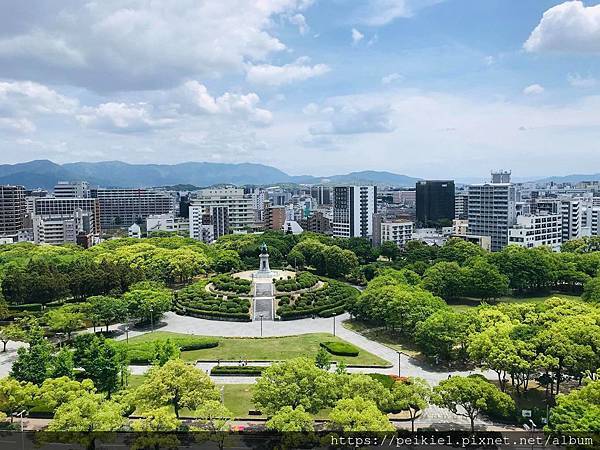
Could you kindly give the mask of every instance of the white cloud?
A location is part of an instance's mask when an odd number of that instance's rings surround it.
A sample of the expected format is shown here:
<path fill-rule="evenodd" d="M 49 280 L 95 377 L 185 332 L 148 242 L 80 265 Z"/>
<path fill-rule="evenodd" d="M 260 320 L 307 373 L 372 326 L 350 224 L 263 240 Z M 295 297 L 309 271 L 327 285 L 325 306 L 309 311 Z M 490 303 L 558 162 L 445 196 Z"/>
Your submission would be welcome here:
<path fill-rule="evenodd" d="M 496 63 L 496 59 L 494 56 L 490 55 L 489 55 L 484 58 L 484 61 L 487 66 L 491 66 L 495 64 Z"/>
<path fill-rule="evenodd" d="M 577 73 L 573 74 L 568 74 L 567 79 L 570 85 L 574 87 L 581 88 L 591 88 L 595 87 L 599 84 L 599 80 L 591 76 L 582 76 Z"/>
<path fill-rule="evenodd" d="M 28 3 L 28 11 L 17 3 L 4 6 L 0 21 L 0 62 L 4 76 L 14 78 L 36 78 L 46 82 L 69 83 L 99 91 L 140 90 L 171 87 L 186 79 L 243 71 L 247 61 L 260 62 L 274 52 L 283 51 L 286 47 L 272 32 L 275 17 L 280 16 L 300 18 L 298 14 L 313 2 L 304 0 L 265 0 L 257 1 L 237 0 L 208 1 L 188 0 L 132 0 L 72 1 L 36 0 Z"/>
<path fill-rule="evenodd" d="M 355 28 L 352 28 L 351 33 L 352 39 L 352 43 L 355 45 L 359 42 L 364 39 L 364 34 L 359 31 Z"/>
<path fill-rule="evenodd" d="M 399 18 L 406 18 L 411 17 L 419 10 L 442 2 L 445 0 L 364 0 L 363 5 L 355 11 L 355 22 L 362 23 L 372 26 L 383 26 Z"/>
<path fill-rule="evenodd" d="M 73 112 L 78 106 L 78 101 L 59 94 L 46 86 L 37 83 L 16 81 L 17 82 L 0 82 L 0 115 L 7 114 L 15 114 L 22 115 L 34 113 L 55 114 L 68 114 Z"/>
<path fill-rule="evenodd" d="M 294 15 L 289 18 L 290 23 L 297 26 L 300 34 L 305 35 L 310 29 L 306 21 L 305 16 L 299 13 Z"/>
<path fill-rule="evenodd" d="M 392 111 L 390 105 L 385 103 L 377 104 L 367 104 L 361 101 L 345 101 L 323 107 L 318 112 L 322 120 L 309 127 L 309 131 L 311 135 L 344 135 L 370 133 L 388 133 L 396 129 L 391 119 Z M 315 108 L 311 106 L 311 112 L 315 113 Z"/>
<path fill-rule="evenodd" d="M 523 93 L 523 94 L 528 95 L 538 95 L 543 94 L 545 90 L 544 87 L 538 84 L 533 84 L 524 88 Z"/>
<path fill-rule="evenodd" d="M 247 73 L 247 80 L 252 83 L 256 84 L 272 86 L 278 86 L 306 80 L 326 74 L 331 70 L 329 66 L 325 64 L 310 65 L 308 58 L 298 58 L 295 62 L 281 66 L 277 66 L 266 64 L 249 66 Z"/>
<path fill-rule="evenodd" d="M 28 119 L 24 118 L 18 118 L 0 117 L 0 129 L 7 131 L 11 131 L 21 133 L 30 133 L 35 132 L 36 128 L 35 124 Z"/>
<path fill-rule="evenodd" d="M 541 20 L 524 44 L 525 50 L 529 52 L 561 52 L 600 53 L 600 5 L 586 7 L 581 1 L 568 1 L 548 9 L 543 15 Z"/>
<path fill-rule="evenodd" d="M 84 107 L 77 118 L 84 126 L 110 132 L 122 133 L 141 132 L 163 127 L 173 123 L 173 119 L 163 118 L 154 118 L 152 115 L 152 106 L 143 103 L 137 104 L 131 104 L 108 102 L 95 107 Z"/>
<path fill-rule="evenodd" d="M 382 76 L 381 82 L 382 84 L 387 85 L 394 83 L 394 82 L 402 80 L 403 76 L 398 73 L 391 73 L 387 75 L 383 77 Z"/>

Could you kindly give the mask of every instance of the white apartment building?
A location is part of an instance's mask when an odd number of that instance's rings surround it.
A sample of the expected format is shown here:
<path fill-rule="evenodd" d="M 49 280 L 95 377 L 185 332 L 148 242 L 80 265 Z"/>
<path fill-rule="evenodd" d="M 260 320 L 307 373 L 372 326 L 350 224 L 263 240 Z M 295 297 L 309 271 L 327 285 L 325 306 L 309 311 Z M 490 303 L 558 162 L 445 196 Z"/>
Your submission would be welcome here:
<path fill-rule="evenodd" d="M 600 236 L 600 228 L 599 224 L 600 216 L 600 206 L 588 206 L 583 209 L 582 215 L 582 219 L 583 235 L 588 236 Z"/>
<path fill-rule="evenodd" d="M 561 199 L 562 227 L 562 236 L 563 242 L 573 239 L 581 238 L 583 225 L 582 222 L 583 217 L 582 204 L 582 200 L 578 199 Z"/>
<path fill-rule="evenodd" d="M 128 227 L 128 237 L 130 238 L 141 239 L 142 235 L 141 228 L 137 223 L 133 223 L 132 225 Z"/>
<path fill-rule="evenodd" d="M 150 215 L 146 220 L 146 229 L 148 233 L 155 231 L 178 232 L 189 231 L 189 221 L 183 218 L 178 218 L 173 214 L 162 214 L 158 215 Z"/>
<path fill-rule="evenodd" d="M 385 221 L 381 223 L 381 243 L 388 241 L 394 242 L 400 248 L 404 247 L 408 241 L 412 240 L 413 237 L 414 223 L 409 221 L 397 221 L 385 222 Z"/>
<path fill-rule="evenodd" d="M 222 236 L 230 233 L 229 218 L 229 208 L 226 206 L 204 206 L 192 204 L 189 209 L 189 236 L 194 239 L 208 243 L 210 243 Z"/>
<path fill-rule="evenodd" d="M 508 231 L 516 222 L 517 214 L 516 210 L 517 196 L 516 187 L 510 183 L 510 172 L 497 172 L 492 174 L 492 183 L 470 185 L 468 191 L 468 213 L 469 233 L 478 236 L 489 236 L 491 240 L 491 251 L 499 251 L 508 244 Z"/>
<path fill-rule="evenodd" d="M 101 229 L 100 222 L 100 210 L 98 200 L 94 198 L 65 198 L 45 197 L 35 198 L 33 216 L 50 217 L 71 217 L 79 210 L 89 213 L 92 217 L 93 229 L 90 231 L 95 234 L 99 234 Z"/>
<path fill-rule="evenodd" d="M 216 207 L 226 208 L 228 219 L 228 226 L 231 232 L 253 227 L 254 221 L 253 196 L 244 194 L 244 189 L 234 188 L 212 188 L 199 191 L 197 197 L 192 200 L 190 208 L 200 208 L 203 215 L 212 214 L 211 211 Z M 192 225 L 192 218 L 190 212 L 190 228 Z"/>
<path fill-rule="evenodd" d="M 339 237 L 371 237 L 373 234 L 373 222 L 372 217 L 377 211 L 377 186 L 338 186 L 333 188 L 333 218 L 332 227 L 333 235 Z"/>
<path fill-rule="evenodd" d="M 548 246 L 554 251 L 559 251 L 562 243 L 563 231 L 562 226 L 564 217 L 560 214 L 540 214 L 538 215 L 520 215 L 515 225 L 509 229 L 509 244 L 512 244 L 527 248 L 532 248 L 542 246 Z"/>
<path fill-rule="evenodd" d="M 55 185 L 54 190 L 54 196 L 57 198 L 91 198 L 91 193 L 89 183 L 85 181 L 72 182 L 66 181 L 59 181 L 57 185 Z"/>
<path fill-rule="evenodd" d="M 36 244 L 63 245 L 69 243 L 77 244 L 77 238 L 79 234 L 91 235 L 95 234 L 94 214 L 77 208 L 72 214 L 60 215 L 34 215 L 32 219 L 33 221 L 33 239 Z M 91 245 L 99 242 L 99 237 L 97 235 L 89 238 Z"/>

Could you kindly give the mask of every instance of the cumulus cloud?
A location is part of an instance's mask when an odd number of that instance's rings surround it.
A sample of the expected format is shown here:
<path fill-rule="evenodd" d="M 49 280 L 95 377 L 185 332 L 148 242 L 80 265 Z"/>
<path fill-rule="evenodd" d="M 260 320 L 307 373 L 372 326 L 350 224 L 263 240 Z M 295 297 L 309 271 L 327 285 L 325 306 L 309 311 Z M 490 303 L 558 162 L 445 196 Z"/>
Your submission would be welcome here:
<path fill-rule="evenodd" d="M 359 31 L 355 28 L 352 28 L 351 32 L 352 42 L 355 45 L 359 42 L 364 39 L 364 34 Z"/>
<path fill-rule="evenodd" d="M 298 30 L 301 35 L 305 35 L 310 29 L 303 14 L 298 13 L 294 15 L 292 15 L 289 19 L 290 23 L 297 26 Z"/>
<path fill-rule="evenodd" d="M 273 86 L 278 86 L 306 80 L 326 74 L 331 70 L 329 66 L 325 64 L 310 65 L 308 58 L 304 57 L 296 60 L 295 62 L 281 66 L 266 64 L 249 66 L 247 73 L 247 80 L 254 84 Z"/>
<path fill-rule="evenodd" d="M 595 78 L 591 76 L 582 76 L 577 73 L 573 74 L 568 74 L 567 79 L 570 85 L 574 87 L 581 88 L 592 88 L 598 85 L 599 81 Z"/>
<path fill-rule="evenodd" d="M 543 94 L 545 90 L 544 87 L 538 84 L 533 84 L 524 88 L 523 93 L 523 94 L 528 95 L 538 95 Z"/>
<path fill-rule="evenodd" d="M 20 118 L 0 117 L 0 129 L 2 130 L 15 132 L 22 133 L 28 133 L 35 132 L 36 128 L 35 124 L 28 119 L 24 118 Z"/>
<path fill-rule="evenodd" d="M 391 73 L 382 77 L 381 82 L 382 84 L 387 85 L 394 83 L 394 82 L 402 80 L 403 76 L 398 73 Z"/>
<path fill-rule="evenodd" d="M 77 118 L 84 126 L 110 132 L 123 133 L 141 132 L 163 127 L 173 123 L 173 119 L 163 118 L 156 118 L 152 116 L 152 106 L 143 103 L 133 104 L 108 102 L 95 107 L 84 107 Z"/>
<path fill-rule="evenodd" d="M 525 50 L 529 52 L 561 52 L 600 53 L 600 5 L 586 6 L 580 1 L 568 1 L 548 9 L 543 15 L 541 20 L 524 44 Z"/>
<path fill-rule="evenodd" d="M 365 0 L 362 5 L 355 12 L 355 19 L 357 23 L 363 23 L 370 26 L 383 26 L 399 18 L 405 18 L 413 16 L 418 10 L 427 7 L 443 2 L 445 0 Z"/>
<path fill-rule="evenodd" d="M 78 106 L 78 101 L 59 94 L 54 90 L 47 87 L 41 84 L 30 82 L 13 81 L 15 82 L 0 82 L 0 115 L 5 114 L 18 114 L 20 115 L 33 113 L 56 114 L 68 114 L 73 112 Z"/>
<path fill-rule="evenodd" d="M 233 71 L 242 72 L 248 61 L 261 61 L 271 54 L 286 49 L 285 44 L 272 34 L 273 18 L 283 15 L 299 22 L 298 14 L 313 2 L 305 0 L 263 0 L 259 2 L 240 0 L 207 1 L 187 0 L 130 0 L 124 4 L 121 0 L 104 0 L 100 2 L 33 0 L 25 7 L 19 2 L 12 2 L 4 8 L 0 20 L 0 62 L 4 76 L 73 84 L 99 91 L 140 90 L 170 87 L 178 84 L 183 80 L 207 75 L 212 76 Z"/>
<path fill-rule="evenodd" d="M 344 135 L 370 133 L 388 133 L 396 129 L 391 118 L 392 110 L 389 104 L 379 104 L 369 105 L 358 102 L 347 102 L 349 103 L 336 104 L 327 106 L 315 112 L 313 107 L 309 113 L 318 114 L 324 119 L 310 127 L 309 131 L 311 135 Z"/>

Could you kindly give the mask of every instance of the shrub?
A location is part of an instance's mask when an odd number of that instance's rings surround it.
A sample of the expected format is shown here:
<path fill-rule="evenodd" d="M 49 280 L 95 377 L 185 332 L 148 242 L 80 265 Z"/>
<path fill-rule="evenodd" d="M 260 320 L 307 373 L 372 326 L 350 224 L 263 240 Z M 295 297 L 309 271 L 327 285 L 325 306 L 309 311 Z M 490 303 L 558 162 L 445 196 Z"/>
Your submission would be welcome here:
<path fill-rule="evenodd" d="M 43 310 L 42 309 L 42 304 L 38 303 L 30 303 L 28 304 L 11 305 L 10 304 L 9 309 L 15 311 L 30 311 L 34 312 Z"/>
<path fill-rule="evenodd" d="M 133 341 L 129 344 L 119 340 L 118 345 L 124 350 L 126 350 L 128 358 L 131 364 L 148 364 L 152 363 L 155 357 L 156 342 L 164 343 L 167 338 L 160 338 L 155 340 L 139 342 Z M 219 343 L 217 339 L 205 337 L 199 337 L 191 336 L 187 337 L 177 336 L 168 338 L 172 342 L 182 351 L 186 351 L 217 347 Z"/>
<path fill-rule="evenodd" d="M 232 276 L 227 274 L 223 274 L 211 278 L 210 282 L 212 283 L 216 290 L 226 292 L 233 292 L 239 294 L 249 294 L 251 291 L 251 281 L 232 277 Z"/>
<path fill-rule="evenodd" d="M 324 342 L 320 342 L 320 346 L 326 349 L 330 353 L 334 355 L 341 356 L 345 356 L 354 357 L 358 356 L 359 352 L 359 348 L 351 344 L 345 342 L 329 341 Z"/>
<path fill-rule="evenodd" d="M 284 280 L 278 280 L 275 282 L 275 286 L 278 291 L 288 292 L 311 288 L 317 284 L 319 280 L 318 277 L 309 272 L 303 272 L 294 279 L 288 276 L 288 278 Z"/>
<path fill-rule="evenodd" d="M 256 376 L 261 376 L 262 372 L 267 367 L 259 366 L 216 366 L 211 369 L 211 375 L 233 375 Z"/>
<path fill-rule="evenodd" d="M 380 382 L 387 389 L 391 389 L 396 381 L 393 377 L 385 374 L 373 373 L 366 374 L 375 380 Z"/>
<path fill-rule="evenodd" d="M 250 308 L 250 300 L 245 298 L 240 298 L 236 296 L 228 296 L 216 295 L 206 290 L 206 282 L 198 282 L 187 287 L 178 292 L 177 296 L 176 309 L 178 313 L 200 317 L 229 319 L 238 320 L 250 320 L 249 310 Z"/>

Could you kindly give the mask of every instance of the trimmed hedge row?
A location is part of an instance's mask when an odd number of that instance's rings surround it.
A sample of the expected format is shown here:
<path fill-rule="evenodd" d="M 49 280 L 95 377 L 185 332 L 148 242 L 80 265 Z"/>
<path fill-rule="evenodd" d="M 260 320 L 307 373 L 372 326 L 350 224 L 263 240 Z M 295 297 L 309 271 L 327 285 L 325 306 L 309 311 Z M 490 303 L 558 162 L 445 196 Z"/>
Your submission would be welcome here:
<path fill-rule="evenodd" d="M 328 280 L 326 285 L 318 291 L 301 293 L 299 297 L 294 300 L 287 296 L 279 298 L 279 307 L 276 314 L 283 320 L 287 320 L 313 316 L 318 315 L 322 317 L 330 317 L 344 312 L 347 303 L 357 297 L 359 293 L 358 290 L 344 283 L 333 280 Z"/>
<path fill-rule="evenodd" d="M 226 274 L 221 274 L 210 279 L 210 281 L 213 285 L 217 291 L 227 292 L 231 292 L 239 294 L 250 294 L 252 285 L 251 281 L 239 278 L 235 278 L 230 275 Z"/>
<path fill-rule="evenodd" d="M 357 357 L 361 349 L 351 344 L 343 342 L 329 341 L 324 342 L 320 342 L 320 346 L 325 349 L 330 353 L 334 355 L 340 356 Z"/>
<path fill-rule="evenodd" d="M 33 312 L 42 311 L 42 304 L 40 303 L 28 303 L 30 304 L 25 304 L 9 305 L 9 310 L 16 311 L 29 311 Z"/>
<path fill-rule="evenodd" d="M 262 366 L 216 366 L 211 369 L 211 375 L 223 376 L 232 375 L 255 376 L 260 376 L 263 370 L 267 368 Z"/>
<path fill-rule="evenodd" d="M 215 320 L 232 321 L 247 322 L 251 321 L 249 313 L 224 313 L 216 311 L 211 311 L 194 308 L 187 306 L 183 306 L 179 304 L 175 304 L 175 312 L 181 315 L 186 315 L 198 318 L 204 319 Z"/>
<path fill-rule="evenodd" d="M 117 345 L 127 352 L 128 358 L 131 364 L 151 364 L 155 357 L 156 343 L 160 342 L 163 343 L 168 339 L 182 351 L 189 351 L 217 347 L 219 343 L 217 339 L 206 337 L 198 337 L 190 336 L 188 337 L 175 337 L 158 339 L 151 341 L 135 342 L 127 343 L 122 341 L 118 341 Z"/>
<path fill-rule="evenodd" d="M 275 281 L 275 286 L 278 291 L 284 292 L 288 292 L 311 288 L 317 284 L 319 280 L 317 276 L 309 272 L 303 272 L 294 278 L 288 277 L 287 279 L 279 280 Z"/>
<path fill-rule="evenodd" d="M 249 320 L 250 299 L 217 295 L 206 291 L 206 282 L 197 282 L 179 291 L 176 295 L 176 311 L 180 314 L 201 316 L 209 318 L 217 318 L 237 320 Z"/>

